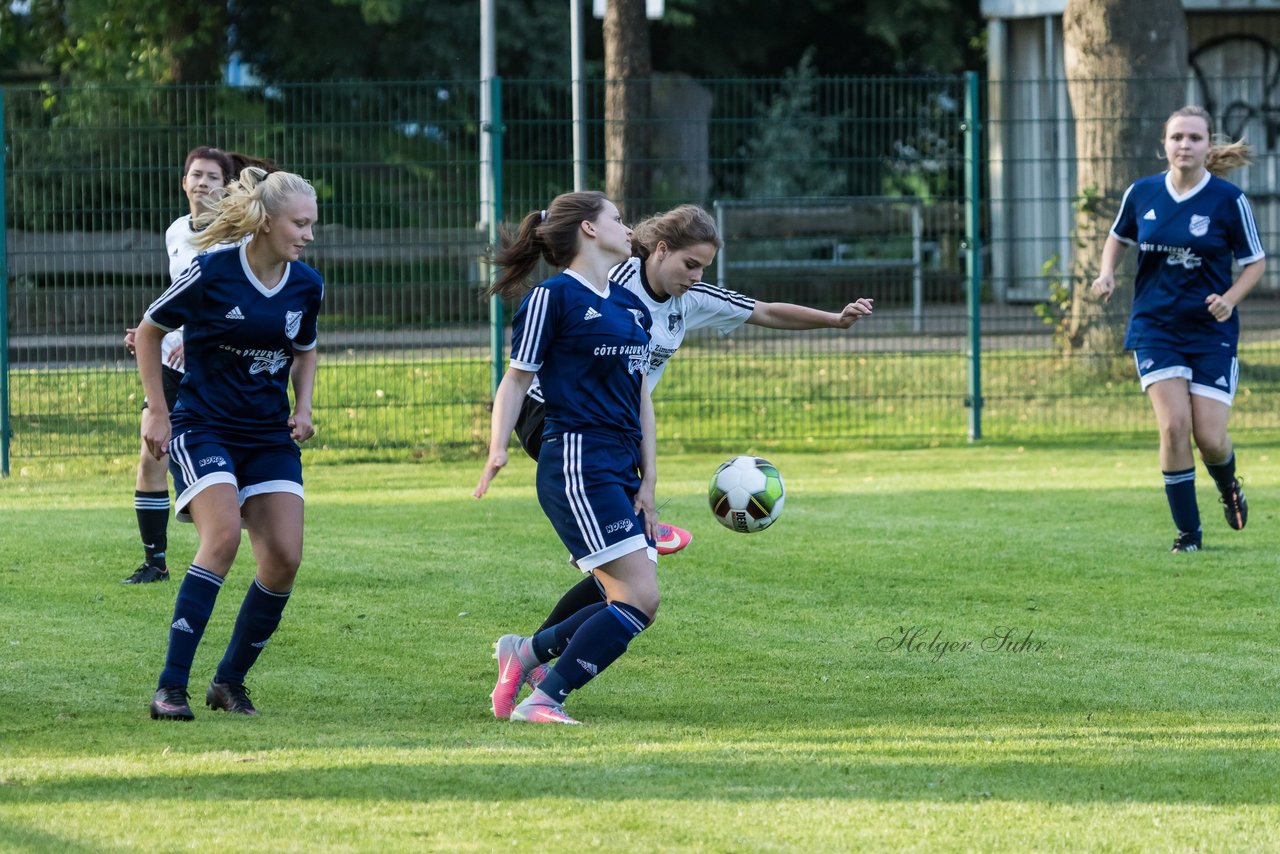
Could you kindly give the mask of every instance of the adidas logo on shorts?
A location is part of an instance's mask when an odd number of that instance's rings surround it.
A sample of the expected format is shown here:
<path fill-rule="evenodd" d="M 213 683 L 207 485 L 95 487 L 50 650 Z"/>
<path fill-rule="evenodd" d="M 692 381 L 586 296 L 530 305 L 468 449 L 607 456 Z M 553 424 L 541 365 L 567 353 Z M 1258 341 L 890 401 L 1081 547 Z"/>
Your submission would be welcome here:
<path fill-rule="evenodd" d="M 171 628 L 188 633 L 194 634 L 194 631 L 185 618 L 180 618 L 171 624 Z"/>

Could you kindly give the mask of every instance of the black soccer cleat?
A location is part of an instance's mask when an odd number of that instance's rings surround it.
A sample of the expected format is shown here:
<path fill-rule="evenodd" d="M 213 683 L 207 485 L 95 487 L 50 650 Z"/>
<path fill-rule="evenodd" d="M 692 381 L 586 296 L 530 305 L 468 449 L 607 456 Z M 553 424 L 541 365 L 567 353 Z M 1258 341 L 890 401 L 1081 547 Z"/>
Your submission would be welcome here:
<path fill-rule="evenodd" d="M 144 562 L 127 578 L 122 580 L 122 584 L 142 584 L 156 582 L 168 581 L 170 576 L 166 567 L 158 567 Z"/>
<path fill-rule="evenodd" d="M 1180 532 L 1174 542 L 1170 550 L 1172 553 L 1189 552 L 1193 552 L 1201 550 L 1201 536 L 1197 533 L 1182 533 Z"/>
<path fill-rule="evenodd" d="M 253 715 L 260 714 L 249 699 L 247 688 L 242 684 L 220 683 L 212 680 L 206 694 L 206 704 L 213 709 L 220 709 L 232 714 Z"/>
<path fill-rule="evenodd" d="M 166 720 L 189 721 L 194 720 L 194 715 L 188 703 L 189 696 L 184 686 L 174 685 L 162 685 L 157 690 L 150 704 L 150 717 L 155 720 Z"/>
<path fill-rule="evenodd" d="M 1220 493 L 1220 501 L 1223 505 L 1224 515 L 1228 524 L 1232 529 L 1241 530 L 1246 526 L 1248 515 L 1248 505 L 1242 490 L 1242 483 L 1234 477 L 1228 489 Z"/>

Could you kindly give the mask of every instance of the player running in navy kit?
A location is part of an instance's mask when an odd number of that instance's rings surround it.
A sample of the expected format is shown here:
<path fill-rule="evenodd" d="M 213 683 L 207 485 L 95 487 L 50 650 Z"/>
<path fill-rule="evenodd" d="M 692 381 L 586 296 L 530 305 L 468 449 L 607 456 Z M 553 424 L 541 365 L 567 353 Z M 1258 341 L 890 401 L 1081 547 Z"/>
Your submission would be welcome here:
<path fill-rule="evenodd" d="M 316 363 L 317 321 L 323 297 L 322 277 L 297 259 L 312 240 L 317 211 L 314 188 L 298 175 L 249 168 L 212 207 L 217 216 L 195 239 L 201 249 L 228 242 L 241 245 L 200 256 L 147 311 L 137 333 L 138 368 L 153 410 L 142 435 L 154 457 L 170 452 L 178 520 L 194 522 L 200 539 L 196 555 L 180 586 L 171 623 L 166 659 L 150 709 L 152 719 L 192 720 L 187 691 L 192 660 L 241 541 L 241 526 L 247 527 L 258 569 L 244 599 L 227 648 L 205 695 L 208 706 L 239 714 L 257 714 L 244 685 L 245 676 L 278 625 L 301 559 L 303 536 L 303 490 L 299 444 L 314 435 L 311 412 Z M 162 407 L 160 341 L 166 331 L 185 325 L 186 370 L 172 414 Z M 291 413 L 287 389 L 292 380 L 295 402 Z"/>
<path fill-rule="evenodd" d="M 625 652 L 631 640 L 652 622 L 659 604 L 654 541 L 656 470 L 653 410 L 645 377 L 649 358 L 650 316 L 638 297 L 608 282 L 608 271 L 631 254 L 631 231 L 622 222 L 615 205 L 599 192 L 561 194 L 545 210 L 528 213 L 513 240 L 506 241 L 495 259 L 504 269 L 489 292 L 510 297 L 521 293 L 539 257 L 564 271 L 528 291 L 514 317 L 510 364 L 495 396 L 488 461 L 473 495 L 479 499 L 508 460 L 507 446 L 521 406 L 536 372 L 546 401 L 546 432 L 537 462 L 538 501 L 581 571 L 593 574 L 608 598 L 531 637 L 506 634 L 494 644 L 500 673 L 492 698 L 494 715 L 519 722 L 577 724 L 561 707 L 569 692 L 585 685 Z M 512 708 L 527 671 L 558 658 L 531 696 Z"/>
<path fill-rule="evenodd" d="M 873 311 L 872 299 L 856 299 L 834 313 L 795 304 L 760 301 L 701 280 L 722 244 L 713 217 L 699 206 L 686 204 L 644 220 L 634 228 L 633 247 L 638 253 L 609 272 L 610 287 L 623 287 L 637 296 L 653 317 L 648 383 L 651 392 L 690 330 L 710 328 L 727 335 L 745 323 L 774 329 L 799 330 L 826 328 L 846 329 Z M 534 387 L 523 403 L 516 430 L 523 447 L 536 460 L 542 438 L 543 408 L 540 390 Z M 579 609 L 600 601 L 603 593 L 589 576 L 568 591 L 545 621 L 543 628 L 560 622 Z M 657 545 L 659 554 L 668 554 L 683 548 L 692 538 L 686 530 L 659 522 Z"/>
<path fill-rule="evenodd" d="M 1124 346 L 1133 350 L 1139 378 L 1153 405 L 1160 431 L 1160 460 L 1167 498 L 1178 533 L 1171 552 L 1199 551 L 1202 535 L 1195 486 L 1193 439 L 1218 489 L 1228 525 L 1237 531 L 1246 527 L 1248 507 L 1236 471 L 1235 453 L 1227 427 L 1238 378 L 1239 304 L 1258 283 L 1265 268 L 1264 254 L 1248 199 L 1240 189 L 1220 177 L 1248 160 L 1249 148 L 1242 143 L 1216 144 L 1210 133 L 1210 116 L 1202 107 L 1188 106 L 1175 111 L 1164 124 L 1163 141 L 1169 171 L 1136 181 L 1126 191 L 1102 253 L 1100 274 L 1092 284 L 1092 294 L 1109 300 L 1115 288 L 1114 270 L 1125 247 L 1136 244 L 1139 250 L 1133 307 Z M 1232 260 L 1242 267 L 1233 283 Z"/>

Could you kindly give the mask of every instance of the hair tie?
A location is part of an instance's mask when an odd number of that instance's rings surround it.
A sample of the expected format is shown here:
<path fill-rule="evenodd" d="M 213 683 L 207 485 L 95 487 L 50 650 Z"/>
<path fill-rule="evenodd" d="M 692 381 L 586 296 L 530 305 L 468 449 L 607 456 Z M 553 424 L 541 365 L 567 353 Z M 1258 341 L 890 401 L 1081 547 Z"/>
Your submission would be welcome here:
<path fill-rule="evenodd" d="M 545 222 L 547 215 L 547 210 L 543 209 L 540 213 L 540 221 Z"/>

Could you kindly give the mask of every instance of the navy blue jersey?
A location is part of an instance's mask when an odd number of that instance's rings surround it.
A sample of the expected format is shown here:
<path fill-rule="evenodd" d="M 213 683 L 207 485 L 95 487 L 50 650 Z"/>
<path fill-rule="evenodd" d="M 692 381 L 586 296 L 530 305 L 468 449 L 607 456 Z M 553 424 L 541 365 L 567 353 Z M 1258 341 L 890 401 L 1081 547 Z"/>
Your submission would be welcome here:
<path fill-rule="evenodd" d="M 608 285 L 603 296 L 572 271 L 567 270 L 531 289 L 514 315 L 510 366 L 537 373 L 546 403 L 546 435 L 562 432 L 613 432 L 640 440 L 641 432 L 639 416 L 641 389 L 648 363 L 651 317 L 639 298 L 624 288 Z"/>
<path fill-rule="evenodd" d="M 1168 348 L 1185 352 L 1235 352 L 1239 334 L 1238 311 L 1221 324 L 1209 313 L 1205 300 L 1209 295 L 1225 293 L 1232 285 L 1232 259 L 1244 266 L 1265 256 L 1247 198 L 1236 185 L 1207 173 L 1203 181 L 1183 196 L 1176 195 L 1168 172 L 1138 180 L 1127 189 L 1111 233 L 1118 241 L 1139 247 L 1133 308 L 1124 347 Z"/>
<path fill-rule="evenodd" d="M 189 267 L 148 309 L 143 319 L 167 331 L 185 325 L 186 371 L 172 416 L 175 427 L 197 425 L 238 434 L 260 435 L 264 430 L 288 432 L 289 405 L 288 384 L 294 349 L 307 350 L 316 346 L 318 317 L 323 297 L 323 282 L 318 272 L 301 262 L 290 262 L 278 286 L 267 290 L 250 271 L 243 246 L 198 256 Z"/>

